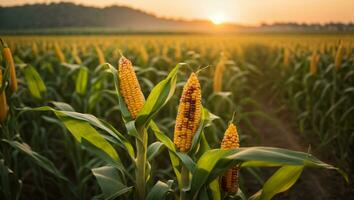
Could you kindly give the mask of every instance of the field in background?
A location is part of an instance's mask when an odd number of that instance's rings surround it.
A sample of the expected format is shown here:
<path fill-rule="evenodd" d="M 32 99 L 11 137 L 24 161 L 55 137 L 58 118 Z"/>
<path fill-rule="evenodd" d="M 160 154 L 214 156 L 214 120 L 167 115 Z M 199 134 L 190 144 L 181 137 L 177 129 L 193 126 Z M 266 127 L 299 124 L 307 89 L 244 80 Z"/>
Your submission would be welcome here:
<path fill-rule="evenodd" d="M 202 86 L 203 106 L 219 118 L 214 120 L 213 124 L 205 130 L 206 139 L 212 148 L 218 147 L 229 121 L 234 117 L 237 123 L 241 140 L 241 146 L 265 146 L 282 147 L 294 150 L 309 151 L 327 162 L 343 169 L 352 177 L 354 170 L 353 148 L 354 144 L 354 35 L 318 34 L 283 34 L 195 35 L 184 35 L 64 36 L 3 36 L 12 51 L 18 71 L 19 91 L 9 101 L 12 113 L 17 113 L 19 108 L 52 105 L 52 101 L 68 103 L 77 112 L 88 113 L 108 121 L 119 131 L 124 133 L 125 129 L 115 95 L 114 80 L 106 75 L 99 72 L 99 66 L 107 62 L 116 67 L 122 54 L 132 61 L 144 94 L 146 98 L 154 86 L 160 81 L 179 63 L 187 63 L 180 69 L 177 87 L 177 96 L 173 96 L 156 118 L 157 125 L 172 139 L 179 98 L 183 85 L 190 73 L 200 70 L 198 77 Z M 99 188 L 92 175 L 90 169 L 103 163 L 80 148 L 69 134 L 62 134 L 68 132 L 52 114 L 36 112 L 26 112 L 19 116 L 16 128 L 9 130 L 7 135 L 2 135 L 2 139 L 17 140 L 28 144 L 35 151 L 43 155 L 60 168 L 71 181 L 71 185 L 60 184 L 55 178 L 37 167 L 32 172 L 25 169 L 33 164 L 8 152 L 11 148 L 3 150 L 11 161 L 7 164 L 14 170 L 17 177 L 23 178 L 23 188 L 11 185 L 15 189 L 22 190 L 24 196 L 45 197 L 52 199 L 62 196 L 61 192 L 66 191 L 69 199 L 74 196 L 83 199 L 87 199 L 99 193 Z M 318 174 L 304 177 L 302 194 L 291 192 L 279 197 L 286 199 L 329 199 L 344 197 L 353 193 L 337 174 Z M 261 173 L 257 168 L 241 171 L 241 186 L 247 192 L 253 192 L 263 183 L 270 172 Z M 151 169 L 152 177 L 167 180 L 172 176 L 174 170 L 169 165 L 168 153 L 160 151 L 161 155 L 154 158 L 157 164 Z M 333 184 L 337 184 L 340 189 L 329 189 Z"/>

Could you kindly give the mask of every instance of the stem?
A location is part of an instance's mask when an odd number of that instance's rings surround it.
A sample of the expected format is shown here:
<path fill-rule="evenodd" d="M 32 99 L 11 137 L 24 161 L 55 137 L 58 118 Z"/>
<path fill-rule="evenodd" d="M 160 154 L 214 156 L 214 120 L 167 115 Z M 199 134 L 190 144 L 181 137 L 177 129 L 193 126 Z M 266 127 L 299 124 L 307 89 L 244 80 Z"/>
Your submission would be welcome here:
<path fill-rule="evenodd" d="M 188 168 L 184 165 L 182 165 L 181 173 L 181 177 L 182 187 L 180 191 L 180 199 L 182 200 L 186 200 L 187 198 L 185 190 L 186 191 L 188 189 L 189 185 L 189 172 Z"/>
<path fill-rule="evenodd" d="M 144 130 L 140 132 L 142 136 L 143 143 L 137 139 L 136 141 L 137 149 L 136 168 L 136 180 L 137 192 L 137 196 L 139 200 L 144 200 L 145 198 L 146 182 L 146 170 L 147 144 L 147 134 L 145 128 Z"/>

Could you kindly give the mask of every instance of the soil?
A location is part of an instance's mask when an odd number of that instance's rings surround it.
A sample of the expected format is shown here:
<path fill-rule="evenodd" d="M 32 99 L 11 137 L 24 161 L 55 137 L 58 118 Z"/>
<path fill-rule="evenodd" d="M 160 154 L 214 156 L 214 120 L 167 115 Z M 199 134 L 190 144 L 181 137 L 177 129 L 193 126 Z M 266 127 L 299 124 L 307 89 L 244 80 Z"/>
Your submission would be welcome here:
<path fill-rule="evenodd" d="M 291 111 L 287 110 L 287 106 L 283 106 L 281 111 L 277 111 L 282 105 L 282 103 L 277 102 L 262 94 L 258 93 L 254 98 L 258 101 L 263 111 L 271 116 L 275 121 L 264 120 L 257 118 L 252 118 L 251 120 L 253 124 L 260 132 L 260 146 L 268 146 L 286 148 L 292 150 L 307 152 L 309 151 L 316 157 L 325 162 L 335 166 L 335 160 L 325 152 L 309 150 L 312 144 L 316 144 L 318 141 L 306 138 L 298 132 L 299 129 L 296 125 L 296 120 L 295 115 L 291 115 Z M 303 172 L 300 178 L 295 185 L 286 192 L 276 195 L 273 199 L 280 200 L 286 199 L 319 200 L 348 199 L 354 199 L 354 185 L 351 183 L 346 183 L 343 177 L 336 170 L 318 169 L 314 169 L 306 168 Z M 251 183 L 245 188 L 253 188 L 245 192 L 248 194 L 252 194 L 259 190 L 260 185 L 255 182 Z M 274 169 L 265 170 L 266 177 L 269 177 L 274 171 Z"/>

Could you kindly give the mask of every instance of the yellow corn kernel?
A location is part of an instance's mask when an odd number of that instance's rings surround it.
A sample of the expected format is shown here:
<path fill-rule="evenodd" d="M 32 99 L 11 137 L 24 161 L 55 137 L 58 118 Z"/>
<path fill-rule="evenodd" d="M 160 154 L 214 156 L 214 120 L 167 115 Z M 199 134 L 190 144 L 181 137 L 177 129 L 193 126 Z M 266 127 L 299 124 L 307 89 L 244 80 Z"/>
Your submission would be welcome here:
<path fill-rule="evenodd" d="M 122 56 L 119 61 L 118 72 L 119 82 L 119 86 L 121 94 L 133 119 L 135 119 L 137 115 L 140 111 L 145 103 L 145 99 L 140 86 L 137 78 L 132 64 L 130 60 Z"/>
<path fill-rule="evenodd" d="M 3 49 L 3 54 L 5 61 L 6 59 L 7 67 L 9 68 L 10 76 L 10 87 L 12 92 L 16 92 L 18 88 L 18 85 L 16 75 L 16 71 L 14 62 L 10 48 L 9 49 L 6 45 Z"/>
<path fill-rule="evenodd" d="M 222 177 L 221 181 L 221 185 L 224 191 L 229 192 L 227 193 L 235 194 L 238 190 L 238 177 L 239 167 L 236 166 L 226 171 Z M 221 149 L 234 149 L 239 148 L 239 137 L 238 135 L 236 126 L 234 124 L 230 124 L 226 131 L 225 132 L 221 145 Z"/>
<path fill-rule="evenodd" d="M 213 86 L 214 92 L 220 92 L 222 89 L 222 78 L 225 68 L 225 61 L 226 59 L 224 54 L 222 54 L 220 60 L 216 66 L 214 77 Z"/>
<path fill-rule="evenodd" d="M 239 148 L 239 138 L 236 126 L 234 124 L 230 124 L 226 131 L 225 131 L 223 139 L 221 145 L 221 149 L 232 149 Z"/>
<path fill-rule="evenodd" d="M 65 63 L 66 61 L 64 54 L 61 49 L 61 48 L 58 43 L 56 43 L 54 44 L 55 52 L 57 57 L 61 63 Z"/>
<path fill-rule="evenodd" d="M 183 89 L 182 95 L 180 99 L 176 121 L 175 125 L 174 136 L 174 143 L 178 149 L 182 152 L 186 152 L 190 149 L 193 137 L 195 133 L 199 126 L 200 121 L 202 112 L 201 95 L 201 89 L 199 81 L 195 73 L 192 73 L 189 78 Z"/>
<path fill-rule="evenodd" d="M 319 56 L 316 52 L 317 51 L 314 51 L 311 57 L 310 64 L 310 74 L 315 76 L 317 73 L 318 66 Z"/>
<path fill-rule="evenodd" d="M 7 116 L 8 112 L 8 106 L 7 104 L 5 91 L 4 89 L 0 94 L 0 121 L 1 123 L 4 122 Z M 2 86 L 2 82 L 3 80 L 2 75 L 2 71 L 0 68 L 0 86 Z"/>
<path fill-rule="evenodd" d="M 344 54 L 342 43 L 341 43 L 338 48 L 336 52 L 335 59 L 335 67 L 337 70 L 341 68 L 343 56 L 343 52 Z"/>

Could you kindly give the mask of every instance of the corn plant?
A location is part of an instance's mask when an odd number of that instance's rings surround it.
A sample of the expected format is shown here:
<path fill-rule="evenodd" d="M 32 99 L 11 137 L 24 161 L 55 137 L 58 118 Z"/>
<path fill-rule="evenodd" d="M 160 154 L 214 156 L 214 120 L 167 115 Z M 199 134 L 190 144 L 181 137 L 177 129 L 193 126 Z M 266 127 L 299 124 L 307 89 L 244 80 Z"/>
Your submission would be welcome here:
<path fill-rule="evenodd" d="M 1 133 L 6 133 L 6 127 L 10 130 L 9 138 L 2 134 L 1 159 L 2 180 L 1 199 L 18 199 L 22 194 L 49 199 L 61 198 L 70 199 L 227 199 L 270 199 L 275 195 L 289 189 L 297 180 L 305 167 L 337 169 L 316 159 L 311 154 L 270 147 L 245 147 L 257 139 L 249 136 L 251 132 L 261 134 L 263 130 L 257 130 L 249 119 L 254 116 L 271 121 L 270 117 L 260 109 L 259 102 L 252 98 L 265 87 L 274 94 L 274 98 L 282 97 L 299 117 L 299 124 L 304 136 L 312 129 L 324 141 L 321 145 L 325 146 L 332 141 L 340 142 L 340 152 L 347 155 L 348 137 L 338 137 L 350 133 L 350 108 L 340 115 L 341 109 L 350 107 L 351 59 L 346 56 L 347 52 L 342 43 L 340 48 L 326 52 L 310 50 L 302 41 L 297 44 L 282 44 L 289 38 L 279 39 L 280 46 L 275 46 L 262 37 L 254 36 L 247 38 L 196 36 L 184 37 L 176 36 L 160 37 L 152 36 L 92 37 L 47 37 L 9 38 L 9 45 L 13 53 L 13 62 L 7 53 L 2 63 L 4 94 L 9 109 L 1 128 Z M 243 194 L 244 188 L 239 178 L 246 173 L 252 174 L 263 186 L 256 194 Z M 280 167 L 266 182 L 259 174 L 261 167 Z M 15 89 L 10 73 L 16 72 L 18 85 Z M 339 126 L 339 121 L 343 125 L 338 134 L 331 135 Z M 340 102 L 326 112 L 331 102 Z M 318 110 L 329 113 L 324 119 Z M 121 55 L 119 49 L 129 55 L 129 59 Z M 344 156 L 340 158 L 344 162 L 351 160 Z M 313 95 L 321 94 L 321 102 Z M 181 63 L 173 68 L 173 63 Z"/>
<path fill-rule="evenodd" d="M 118 104 L 125 124 L 126 134 L 120 133 L 109 123 L 92 115 L 75 112 L 71 106 L 63 103 L 54 103 L 55 108 L 49 107 L 29 108 L 25 110 L 52 111 L 81 145 L 85 149 L 104 161 L 106 164 L 92 170 L 103 192 L 102 196 L 107 199 L 113 199 L 121 196 L 126 198 L 147 199 L 167 198 L 171 195 L 180 199 L 202 199 L 209 198 L 218 199 L 235 195 L 245 199 L 245 195 L 236 187 L 238 170 L 243 167 L 262 167 L 276 166 L 281 167 L 265 184 L 262 190 L 253 195 L 250 199 L 270 199 L 276 194 L 284 191 L 294 184 L 299 177 L 304 167 L 316 167 L 332 169 L 337 169 L 324 163 L 307 153 L 297 152 L 284 149 L 265 147 L 259 147 L 239 148 L 237 130 L 235 126 L 231 124 L 225 133 L 221 148 L 217 149 L 211 149 L 203 130 L 212 122 L 209 111 L 201 106 L 201 94 L 200 85 L 196 74 L 192 73 L 183 90 L 177 116 L 173 141 L 159 129 L 158 123 L 153 118 L 174 94 L 177 82 L 177 72 L 185 65 L 179 64 L 160 82 L 153 88 L 145 102 L 130 61 L 122 56 L 117 70 L 109 64 L 103 64 L 98 67 L 112 74 L 114 78 Z M 162 180 L 155 180 L 150 171 L 154 163 L 149 161 L 160 153 L 161 148 L 165 148 L 168 152 L 175 176 L 166 182 Z M 220 187 L 219 177 L 225 176 L 221 179 L 224 186 Z M 224 188 L 225 192 L 219 189 Z"/>

